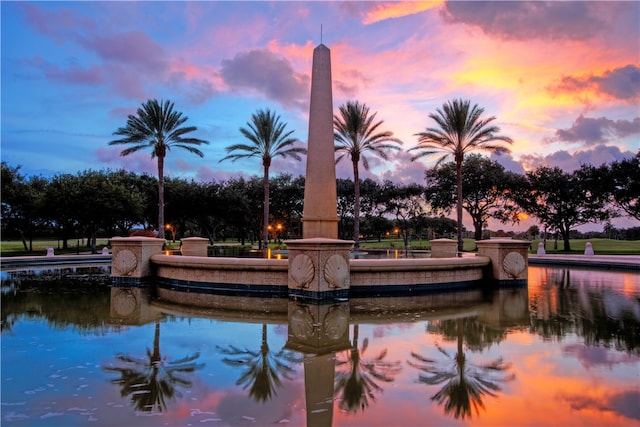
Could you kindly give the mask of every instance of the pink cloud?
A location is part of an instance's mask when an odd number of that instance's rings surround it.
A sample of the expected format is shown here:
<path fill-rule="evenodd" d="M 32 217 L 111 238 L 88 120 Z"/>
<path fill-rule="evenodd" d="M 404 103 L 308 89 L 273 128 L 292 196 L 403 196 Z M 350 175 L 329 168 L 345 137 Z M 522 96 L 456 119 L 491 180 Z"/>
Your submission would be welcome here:
<path fill-rule="evenodd" d="M 411 1 L 390 2 L 372 3 L 370 9 L 363 14 L 363 23 L 367 25 L 379 22 L 384 20 L 402 17 L 422 12 L 439 6 L 444 3 L 444 0 L 439 0 L 435 1 L 419 1 L 421 2 Z"/>
<path fill-rule="evenodd" d="M 451 1 L 446 3 L 443 14 L 446 20 L 452 23 L 461 23 L 477 27 L 487 34 L 505 39 L 530 39 L 541 38 L 554 40 L 561 39 L 592 39 L 602 28 L 604 23 L 601 16 L 594 11 L 587 2 L 527 2 L 523 1 L 503 2 L 491 2 Z"/>
<path fill-rule="evenodd" d="M 558 141 L 581 142 L 590 145 L 601 143 L 617 138 L 622 138 L 633 135 L 640 135 L 640 117 L 637 117 L 633 120 L 612 120 L 605 117 L 591 118 L 580 115 L 568 129 L 557 129 L 554 137 L 547 140 L 550 142 Z"/>
<path fill-rule="evenodd" d="M 151 158 L 150 152 L 139 152 L 131 154 L 127 156 L 120 156 L 123 146 L 110 146 L 106 147 L 100 147 L 94 151 L 98 161 L 116 169 L 122 169 L 140 174 L 145 173 L 153 176 L 157 176 L 157 161 Z"/>
<path fill-rule="evenodd" d="M 167 53 L 161 45 L 157 43 L 145 33 L 141 31 L 131 31 L 107 36 L 97 36 L 80 38 L 81 45 L 95 52 L 102 58 L 107 61 L 114 61 L 139 70 L 144 71 L 146 75 L 159 75 L 166 69 L 167 65 L 166 59 Z"/>
<path fill-rule="evenodd" d="M 308 105 L 308 97 L 309 77 L 305 74 L 297 73 L 286 58 L 266 50 L 252 50 L 245 52 L 241 52 L 235 55 L 234 58 L 222 61 L 221 75 L 227 85 L 233 89 L 255 91 L 262 93 L 271 99 L 279 102 L 283 105 L 303 109 Z"/>
<path fill-rule="evenodd" d="M 389 19 L 404 17 L 418 13 L 437 7 L 443 3 L 443 0 L 435 1 L 422 1 L 418 2 L 414 1 L 375 2 L 339 2 L 341 10 L 352 16 L 359 18 L 366 25 L 372 24 Z"/>
<path fill-rule="evenodd" d="M 588 96 L 590 91 L 595 91 L 602 95 L 618 99 L 633 101 L 640 98 L 640 67 L 630 64 L 623 67 L 619 67 L 612 70 L 607 70 L 600 75 L 578 76 L 563 76 L 558 83 L 549 86 L 549 91 L 553 94 L 557 94 L 561 92 L 574 93 L 577 95 Z"/>
<path fill-rule="evenodd" d="M 579 169 L 581 164 L 591 164 L 597 166 L 610 163 L 632 157 L 636 154 L 629 151 L 621 151 L 620 147 L 609 145 L 598 145 L 591 149 L 583 150 L 579 150 L 572 153 L 566 150 L 560 150 L 546 155 L 538 154 L 524 154 L 520 156 L 520 160 L 526 170 L 532 170 L 542 166 L 551 167 L 559 167 L 565 171 L 570 172 Z"/>
<path fill-rule="evenodd" d="M 22 3 L 21 5 L 25 13 L 26 22 L 37 31 L 52 38 L 55 42 L 62 44 L 66 42 L 70 33 L 79 29 L 89 30 L 95 27 L 95 23 L 92 19 L 78 13 L 68 8 L 60 7 L 54 9 L 30 3 Z"/>
<path fill-rule="evenodd" d="M 72 84 L 97 85 L 104 82 L 104 77 L 102 71 L 99 67 L 95 66 L 84 68 L 76 65 L 72 65 L 66 68 L 62 68 L 55 64 L 49 62 L 39 56 L 21 61 L 27 65 L 42 71 L 46 78 L 54 81 Z"/>
<path fill-rule="evenodd" d="M 102 84 L 104 80 L 102 69 L 96 66 L 92 66 L 88 68 L 84 68 L 76 66 L 73 66 L 66 69 L 61 69 L 54 65 L 52 65 L 46 68 L 45 74 L 48 78 L 66 83 L 90 85 L 95 85 Z"/>

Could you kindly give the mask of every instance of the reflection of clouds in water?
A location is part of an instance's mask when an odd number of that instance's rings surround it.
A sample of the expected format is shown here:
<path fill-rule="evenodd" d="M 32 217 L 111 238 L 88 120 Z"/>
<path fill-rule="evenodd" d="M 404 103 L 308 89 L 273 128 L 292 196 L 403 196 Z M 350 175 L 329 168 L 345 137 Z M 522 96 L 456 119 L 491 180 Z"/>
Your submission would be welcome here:
<path fill-rule="evenodd" d="M 562 347 L 563 355 L 576 357 L 586 369 L 595 368 L 599 366 L 607 366 L 609 369 L 618 364 L 634 364 L 640 362 L 640 357 L 633 355 L 610 350 L 603 347 L 598 347 L 586 346 L 579 344 L 573 344 Z"/>
<path fill-rule="evenodd" d="M 588 410 L 586 411 L 596 410 L 600 412 L 605 411 L 613 411 L 625 417 L 633 419 L 640 420 L 640 405 L 637 404 L 640 402 L 640 392 L 635 390 L 630 390 L 607 396 L 602 400 L 582 395 L 570 395 L 560 394 L 558 397 L 567 402 L 572 409 L 577 411 Z"/>
<path fill-rule="evenodd" d="M 611 396 L 608 402 L 612 410 L 626 417 L 638 420 L 640 420 L 640 391 L 635 390 L 633 391 L 627 391 Z"/>
<path fill-rule="evenodd" d="M 640 301 L 628 298 L 620 294 L 608 291 L 604 291 L 602 297 L 606 315 L 610 318 L 617 320 L 620 320 L 623 316 L 627 312 L 632 314 L 635 320 L 640 321 Z"/>

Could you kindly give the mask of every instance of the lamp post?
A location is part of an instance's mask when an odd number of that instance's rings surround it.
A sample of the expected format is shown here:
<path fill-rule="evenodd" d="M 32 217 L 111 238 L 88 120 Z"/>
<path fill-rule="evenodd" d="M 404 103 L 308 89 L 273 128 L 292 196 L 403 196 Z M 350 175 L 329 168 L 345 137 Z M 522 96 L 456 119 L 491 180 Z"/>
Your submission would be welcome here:
<path fill-rule="evenodd" d="M 282 232 L 284 227 L 283 228 L 282 224 L 278 223 L 275 227 L 271 225 L 268 225 L 268 230 L 270 235 L 271 233 L 273 236 L 274 243 L 277 242 L 279 243 L 279 238 Z"/>
<path fill-rule="evenodd" d="M 174 227 L 170 224 L 166 224 L 164 228 L 170 232 L 171 232 L 172 238 L 172 242 L 175 243 L 175 231 Z"/>

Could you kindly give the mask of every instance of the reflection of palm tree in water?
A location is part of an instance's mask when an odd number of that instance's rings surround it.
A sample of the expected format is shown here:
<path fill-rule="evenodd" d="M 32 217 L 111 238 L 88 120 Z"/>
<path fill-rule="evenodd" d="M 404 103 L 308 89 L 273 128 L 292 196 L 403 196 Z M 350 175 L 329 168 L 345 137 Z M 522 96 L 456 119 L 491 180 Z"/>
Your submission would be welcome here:
<path fill-rule="evenodd" d="M 508 375 L 505 371 L 511 366 L 500 358 L 483 365 L 476 365 L 467 360 L 463 350 L 464 333 L 463 319 L 457 319 L 458 338 L 457 343 L 457 354 L 453 357 L 445 350 L 437 345 L 437 349 L 454 363 L 440 363 L 435 360 L 426 358 L 414 352 L 410 353 L 418 362 L 408 361 L 408 364 L 428 374 L 419 376 L 419 381 L 431 385 L 445 384 L 431 399 L 444 406 L 445 414 L 452 414 L 457 419 L 472 416 L 472 410 L 478 415 L 481 408 L 484 409 L 483 396 L 488 395 L 495 397 L 501 389 L 497 383 L 514 380 L 515 374 Z"/>
<path fill-rule="evenodd" d="M 190 388 L 191 382 L 177 374 L 184 373 L 191 373 L 204 365 L 193 363 L 200 355 L 196 353 L 175 361 L 169 361 L 161 356 L 159 343 L 160 333 L 160 323 L 156 320 L 153 351 L 147 350 L 147 358 L 137 358 L 125 355 L 116 355 L 117 361 L 122 362 L 122 366 L 103 366 L 104 371 L 120 373 L 120 378 L 111 380 L 111 383 L 121 385 L 121 397 L 131 396 L 136 410 L 150 412 L 154 411 L 161 412 L 166 410 L 166 401 L 182 395 L 176 390 L 176 385 Z"/>
<path fill-rule="evenodd" d="M 262 324 L 262 339 L 260 351 L 253 351 L 245 348 L 244 350 L 232 345 L 227 348 L 218 347 L 220 352 L 231 357 L 227 357 L 223 359 L 224 363 L 231 366 L 245 366 L 246 370 L 241 377 L 237 380 L 236 385 L 243 385 L 243 390 L 250 386 L 249 396 L 259 402 L 265 402 L 270 399 L 276 394 L 276 389 L 282 386 L 280 376 L 289 380 L 293 379 L 288 375 L 296 371 L 286 363 L 289 362 L 299 362 L 294 353 L 284 349 L 274 354 L 270 351 L 267 340 L 267 324 Z"/>
<path fill-rule="evenodd" d="M 355 412 L 359 409 L 364 410 L 369 404 L 369 399 L 375 402 L 375 393 L 381 392 L 383 388 L 378 385 L 376 381 L 387 382 L 392 382 L 401 369 L 399 361 L 391 362 L 383 360 L 387 354 L 387 349 L 382 349 L 377 356 L 371 359 L 365 359 L 364 356 L 368 348 L 368 338 L 364 339 L 362 348 L 358 349 L 358 325 L 354 325 L 354 333 L 352 345 L 350 350 L 336 354 L 336 368 L 335 393 L 341 409 L 351 412 Z"/>

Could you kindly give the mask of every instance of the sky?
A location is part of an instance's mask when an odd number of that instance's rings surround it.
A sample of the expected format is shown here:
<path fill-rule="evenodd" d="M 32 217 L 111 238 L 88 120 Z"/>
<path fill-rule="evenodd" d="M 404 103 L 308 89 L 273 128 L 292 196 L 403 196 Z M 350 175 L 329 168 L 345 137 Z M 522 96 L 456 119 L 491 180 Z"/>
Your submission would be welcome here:
<path fill-rule="evenodd" d="M 450 100 L 467 99 L 485 110 L 484 117 L 494 116 L 501 133 L 514 139 L 510 154 L 492 157 L 508 169 L 520 173 L 544 165 L 573 171 L 583 164 L 601 165 L 633 156 L 640 148 L 640 2 L 521 2 L 421 2 L 281 1 L 227 2 L 211 1 L 189 2 L 21 2 L 1 1 L 1 108 L 0 115 L 1 159 L 28 176 L 123 168 L 138 173 L 158 174 L 156 163 L 148 151 L 120 157 L 123 146 L 108 146 L 115 133 L 146 99 L 169 99 L 197 130 L 190 135 L 209 141 L 202 159 L 184 150 L 171 150 L 166 158 L 165 175 L 201 181 L 222 181 L 241 176 L 263 176 L 260 159 L 220 162 L 228 145 L 247 142 L 239 131 L 259 108 L 275 111 L 302 145 L 307 142 L 312 50 L 321 42 L 331 49 L 334 110 L 351 99 L 366 104 L 387 129 L 403 142 L 403 148 L 386 161 L 369 156 L 370 170 L 361 169 L 361 177 L 405 183 L 424 182 L 424 169 L 434 166 L 438 156 L 412 162 L 408 150 L 418 144 L 415 134 L 435 125 L 428 116 Z M 270 176 L 285 173 L 305 175 L 305 162 L 277 158 L 271 166 Z M 352 178 L 351 163 L 345 160 L 336 165 L 338 178 Z"/>

